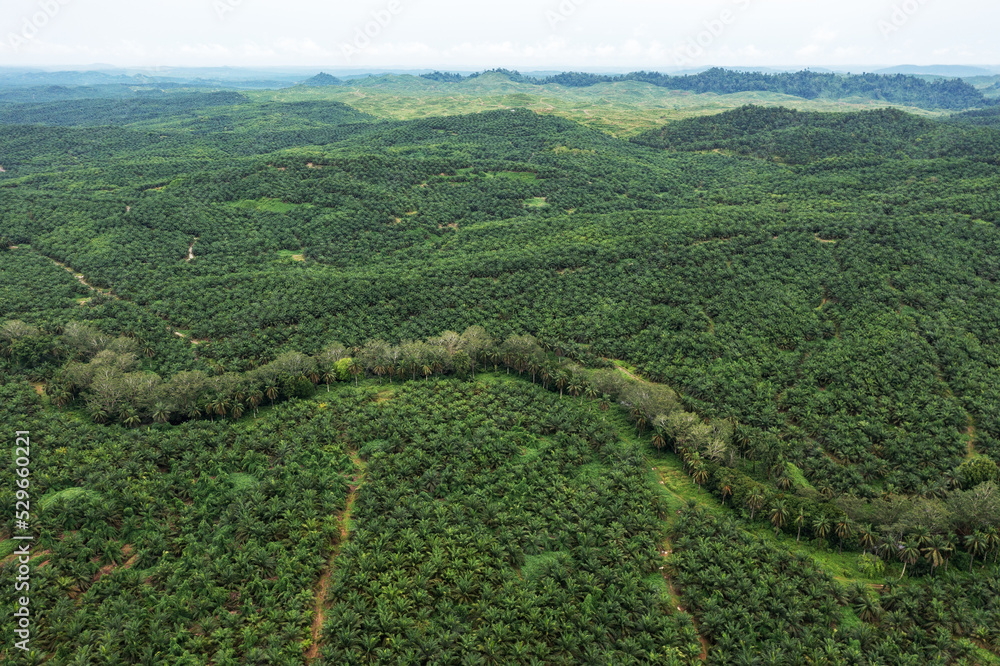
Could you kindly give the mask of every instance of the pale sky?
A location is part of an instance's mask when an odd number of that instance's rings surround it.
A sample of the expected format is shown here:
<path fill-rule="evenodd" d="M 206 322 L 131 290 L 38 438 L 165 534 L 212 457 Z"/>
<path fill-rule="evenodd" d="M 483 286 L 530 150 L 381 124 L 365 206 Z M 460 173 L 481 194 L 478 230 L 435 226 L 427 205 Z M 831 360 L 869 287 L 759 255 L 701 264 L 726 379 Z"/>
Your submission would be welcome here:
<path fill-rule="evenodd" d="M 314 66 L 322 68 L 430 68 L 464 70 L 490 68 L 587 70 L 604 68 L 662 70 L 713 65 L 746 66 L 838 66 L 864 64 L 1000 64 L 1000 41 L 996 37 L 1000 8 L 996 0 L 662 0 L 506 0 L 499 2 L 456 0 L 3 0 L 0 10 L 0 66 L 112 64 L 122 66 Z"/>

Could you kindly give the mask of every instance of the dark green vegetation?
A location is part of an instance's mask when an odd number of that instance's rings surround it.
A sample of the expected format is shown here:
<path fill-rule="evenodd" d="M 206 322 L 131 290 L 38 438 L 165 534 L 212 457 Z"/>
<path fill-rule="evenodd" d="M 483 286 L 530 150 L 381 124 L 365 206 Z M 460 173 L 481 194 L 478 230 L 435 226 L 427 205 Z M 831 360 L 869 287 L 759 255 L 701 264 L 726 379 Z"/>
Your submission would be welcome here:
<path fill-rule="evenodd" d="M 377 119 L 338 102 L 269 102 L 225 92 L 140 97 L 123 106 L 92 98 L 4 108 L 0 133 L 0 373 L 6 430 L 32 429 L 35 516 L 39 622 L 36 646 L 56 663 L 298 663 L 690 663 L 705 654 L 711 663 L 994 663 L 1000 638 L 996 603 L 1000 508 L 1000 309 L 1000 134 L 986 111 L 935 122 L 892 110 L 823 115 L 754 107 L 675 123 L 627 142 L 562 119 L 518 109 L 409 121 Z M 694 498 L 716 517 L 677 509 Z M 655 383 L 629 378 L 610 359 Z"/>
<path fill-rule="evenodd" d="M 674 565 L 685 596 L 698 618 L 702 634 L 710 638 L 714 646 L 708 660 L 713 663 L 810 664 L 921 664 L 980 663 L 991 656 L 977 650 L 977 643 L 994 641 L 1000 626 L 999 579 L 970 582 L 959 576 L 949 576 L 925 586 L 891 583 L 878 586 L 878 594 L 866 585 L 842 586 L 814 566 L 807 557 L 775 547 L 747 534 L 731 519 L 720 521 L 696 509 L 688 511 L 679 522 Z"/>
<path fill-rule="evenodd" d="M 117 426 L 95 428 L 73 414 L 41 409 L 26 383 L 3 388 L 4 420 L 32 430 L 36 531 L 32 603 L 37 628 L 32 645 L 55 663 L 300 663 L 312 640 L 313 593 L 331 555 L 339 553 L 329 591 L 320 663 L 468 663 L 473 660 L 525 663 L 531 658 L 573 664 L 585 655 L 605 662 L 625 654 L 652 663 L 683 663 L 701 650 L 690 620 L 673 616 L 658 567 L 658 523 L 641 453 L 620 443 L 613 429 L 590 416 L 577 401 L 564 401 L 529 384 L 494 381 L 474 384 L 435 380 L 384 391 L 346 387 L 236 423 L 201 421 L 129 431 Z M 350 522 L 358 528 L 347 545 L 337 516 L 349 502 L 349 479 L 359 480 L 367 467 Z M 3 645 L 11 645 L 11 626 L 4 624 Z"/>
<path fill-rule="evenodd" d="M 367 426 L 349 435 L 368 442 L 361 451 L 372 456 L 354 516 L 358 529 L 340 555 L 328 597 L 331 604 L 324 629 L 326 663 L 491 663 L 685 663 L 702 651 L 689 618 L 673 615 L 659 570 L 657 519 L 640 452 L 619 442 L 612 428 L 594 419 L 576 402 L 569 403 L 529 385 L 435 383 L 428 387 L 415 381 L 354 417 Z"/>

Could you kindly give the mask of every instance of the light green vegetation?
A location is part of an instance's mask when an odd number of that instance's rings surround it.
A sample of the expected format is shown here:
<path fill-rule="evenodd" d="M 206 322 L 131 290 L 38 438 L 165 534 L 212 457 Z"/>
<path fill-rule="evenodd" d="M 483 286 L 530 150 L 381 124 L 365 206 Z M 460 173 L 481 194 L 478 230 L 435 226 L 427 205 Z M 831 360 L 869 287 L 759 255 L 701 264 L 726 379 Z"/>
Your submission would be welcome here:
<path fill-rule="evenodd" d="M 699 94 L 672 90 L 636 81 L 604 83 L 584 88 L 514 82 L 500 74 L 487 74 L 456 84 L 437 82 L 409 75 L 389 75 L 349 81 L 340 86 L 310 87 L 302 86 L 276 91 L 253 91 L 246 94 L 255 99 L 284 102 L 329 100 L 342 102 L 373 116 L 403 120 L 470 113 L 500 109 L 525 108 L 537 113 L 567 118 L 582 125 L 618 136 L 630 136 L 661 126 L 666 122 L 690 117 L 716 114 L 750 104 L 815 111 L 855 111 L 892 106 L 888 104 L 864 99 L 844 100 L 809 100 L 775 93 L 753 92 L 722 95 L 713 93 Z M 912 113 L 929 116 L 941 114 L 914 108 L 906 108 Z"/>

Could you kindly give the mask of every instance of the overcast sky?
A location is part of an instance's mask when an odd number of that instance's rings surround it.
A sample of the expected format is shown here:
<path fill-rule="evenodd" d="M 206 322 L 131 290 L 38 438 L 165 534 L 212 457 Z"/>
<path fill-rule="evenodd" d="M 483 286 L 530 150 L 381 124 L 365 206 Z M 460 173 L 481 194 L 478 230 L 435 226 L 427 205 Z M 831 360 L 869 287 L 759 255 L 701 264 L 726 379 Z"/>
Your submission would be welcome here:
<path fill-rule="evenodd" d="M 0 66 L 111 64 L 125 66 L 316 66 L 328 68 L 567 69 L 662 69 L 716 65 L 840 66 L 862 64 L 1000 64 L 1000 41 L 996 36 L 1000 7 L 996 0 L 583 0 L 505 0 L 498 2 L 467 0 L 19 0 L 1 0 L 0 15 Z"/>

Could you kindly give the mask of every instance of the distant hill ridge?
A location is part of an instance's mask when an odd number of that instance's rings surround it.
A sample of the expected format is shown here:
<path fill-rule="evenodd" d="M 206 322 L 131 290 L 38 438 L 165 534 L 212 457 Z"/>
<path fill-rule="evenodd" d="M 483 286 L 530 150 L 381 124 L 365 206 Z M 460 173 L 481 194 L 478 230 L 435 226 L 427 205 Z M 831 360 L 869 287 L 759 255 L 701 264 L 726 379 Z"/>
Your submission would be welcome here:
<path fill-rule="evenodd" d="M 995 105 L 996 101 L 988 99 L 972 85 L 960 79 L 929 81 L 911 75 L 899 74 L 875 74 L 845 75 L 815 72 L 807 70 L 791 73 L 767 73 L 714 68 L 697 74 L 675 76 L 643 71 L 620 75 L 607 75 L 578 72 L 569 72 L 538 78 L 523 75 L 516 71 L 497 69 L 465 76 L 460 74 L 437 72 L 420 75 L 425 79 L 448 83 L 455 83 L 489 74 L 500 74 L 515 82 L 543 85 L 555 84 L 571 87 L 586 87 L 604 83 L 638 81 L 666 88 L 702 93 L 731 94 L 745 92 L 768 92 L 791 95 L 805 99 L 863 97 L 891 103 L 935 109 L 958 110 Z"/>
<path fill-rule="evenodd" d="M 704 152 L 718 150 L 791 164 L 808 164 L 829 158 L 851 156 L 877 159 L 926 159 L 978 155 L 977 160 L 996 165 L 1000 153 L 1000 133 L 989 130 L 975 131 L 956 131 L 955 125 L 995 126 L 1000 108 L 956 114 L 944 122 L 925 119 L 893 108 L 847 113 L 802 112 L 779 107 L 769 108 L 751 105 L 716 115 L 691 118 L 668 124 L 660 129 L 644 133 L 632 138 L 631 143 L 678 152 Z"/>
<path fill-rule="evenodd" d="M 303 82 L 304 85 L 311 86 L 328 86 L 339 85 L 342 81 L 336 77 L 335 77 L 324 72 L 322 72 Z"/>

